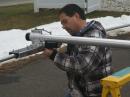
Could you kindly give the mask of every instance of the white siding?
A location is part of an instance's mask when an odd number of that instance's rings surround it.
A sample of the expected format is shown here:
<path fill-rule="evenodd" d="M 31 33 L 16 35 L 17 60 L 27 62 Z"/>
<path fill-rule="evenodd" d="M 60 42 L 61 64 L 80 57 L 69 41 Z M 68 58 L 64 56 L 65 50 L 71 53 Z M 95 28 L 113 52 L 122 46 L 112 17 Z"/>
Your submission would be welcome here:
<path fill-rule="evenodd" d="M 79 4 L 77 5 L 84 6 L 84 0 L 34 0 L 34 11 L 37 12 L 39 8 L 60 8 L 67 4 L 72 3 Z"/>
<path fill-rule="evenodd" d="M 60 8 L 67 4 L 72 3 L 78 4 L 80 7 L 84 8 L 85 6 L 85 0 L 34 0 L 34 11 L 37 12 L 39 11 L 39 8 Z M 90 12 L 94 10 L 97 10 L 100 6 L 100 2 L 99 1 L 101 0 L 88 0 L 88 5 L 87 3 L 88 7 L 87 10 L 88 8 L 88 12 Z"/>
<path fill-rule="evenodd" d="M 100 9 L 100 0 L 88 0 L 88 12 L 90 12 Z"/>

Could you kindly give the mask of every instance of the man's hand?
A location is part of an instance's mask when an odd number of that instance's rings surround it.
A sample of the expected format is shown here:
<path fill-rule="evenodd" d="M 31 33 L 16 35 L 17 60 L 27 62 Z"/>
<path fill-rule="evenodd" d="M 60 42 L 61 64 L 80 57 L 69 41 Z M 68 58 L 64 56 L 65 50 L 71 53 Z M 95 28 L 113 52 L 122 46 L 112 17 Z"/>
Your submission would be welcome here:
<path fill-rule="evenodd" d="M 67 44 L 63 43 L 65 44 L 62 44 L 58 49 L 57 47 L 57 52 L 60 53 L 65 53 L 67 50 Z"/>
<path fill-rule="evenodd" d="M 65 53 L 67 51 L 67 44 L 62 44 L 59 48 L 56 49 L 48 49 L 48 48 L 46 48 L 44 49 L 43 56 L 44 58 L 50 58 L 50 56 L 52 57 L 55 52 L 58 52 L 58 53 Z M 52 55 L 52 56 L 51 56 Z"/>
<path fill-rule="evenodd" d="M 44 57 L 48 58 L 52 55 L 53 51 L 53 49 L 49 49 L 45 48 L 43 54 Z"/>

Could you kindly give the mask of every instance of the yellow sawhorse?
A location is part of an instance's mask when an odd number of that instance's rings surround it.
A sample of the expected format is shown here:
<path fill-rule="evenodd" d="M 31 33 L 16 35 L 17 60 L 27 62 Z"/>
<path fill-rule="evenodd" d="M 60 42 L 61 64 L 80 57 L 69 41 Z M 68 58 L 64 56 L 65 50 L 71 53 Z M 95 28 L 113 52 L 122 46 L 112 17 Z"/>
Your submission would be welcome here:
<path fill-rule="evenodd" d="M 109 93 L 110 95 L 111 93 L 112 97 L 121 97 L 120 90 L 120 89 L 122 86 L 130 81 L 130 67 L 128 67 L 126 68 L 121 70 L 115 73 L 110 76 L 106 77 L 101 80 L 101 83 L 103 87 L 102 93 L 102 97 L 108 97 Z"/>

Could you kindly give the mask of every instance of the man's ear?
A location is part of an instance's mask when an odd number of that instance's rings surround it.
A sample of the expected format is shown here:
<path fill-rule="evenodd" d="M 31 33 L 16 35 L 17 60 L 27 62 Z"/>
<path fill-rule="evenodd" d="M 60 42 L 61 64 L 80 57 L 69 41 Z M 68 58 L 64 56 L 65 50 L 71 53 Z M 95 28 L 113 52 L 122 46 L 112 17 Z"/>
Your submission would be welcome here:
<path fill-rule="evenodd" d="M 80 15 L 77 13 L 74 14 L 76 18 L 80 18 Z"/>

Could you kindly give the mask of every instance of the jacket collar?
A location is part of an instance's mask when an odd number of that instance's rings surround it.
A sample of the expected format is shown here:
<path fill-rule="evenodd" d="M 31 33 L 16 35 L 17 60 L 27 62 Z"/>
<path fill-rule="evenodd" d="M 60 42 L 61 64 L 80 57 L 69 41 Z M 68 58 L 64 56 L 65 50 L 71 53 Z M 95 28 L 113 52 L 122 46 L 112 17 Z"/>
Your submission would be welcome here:
<path fill-rule="evenodd" d="M 95 22 L 94 20 L 85 24 L 87 25 L 82 29 L 79 31 L 81 32 L 79 32 L 72 36 L 83 36 L 90 28 L 91 30 L 91 28 Z"/>

